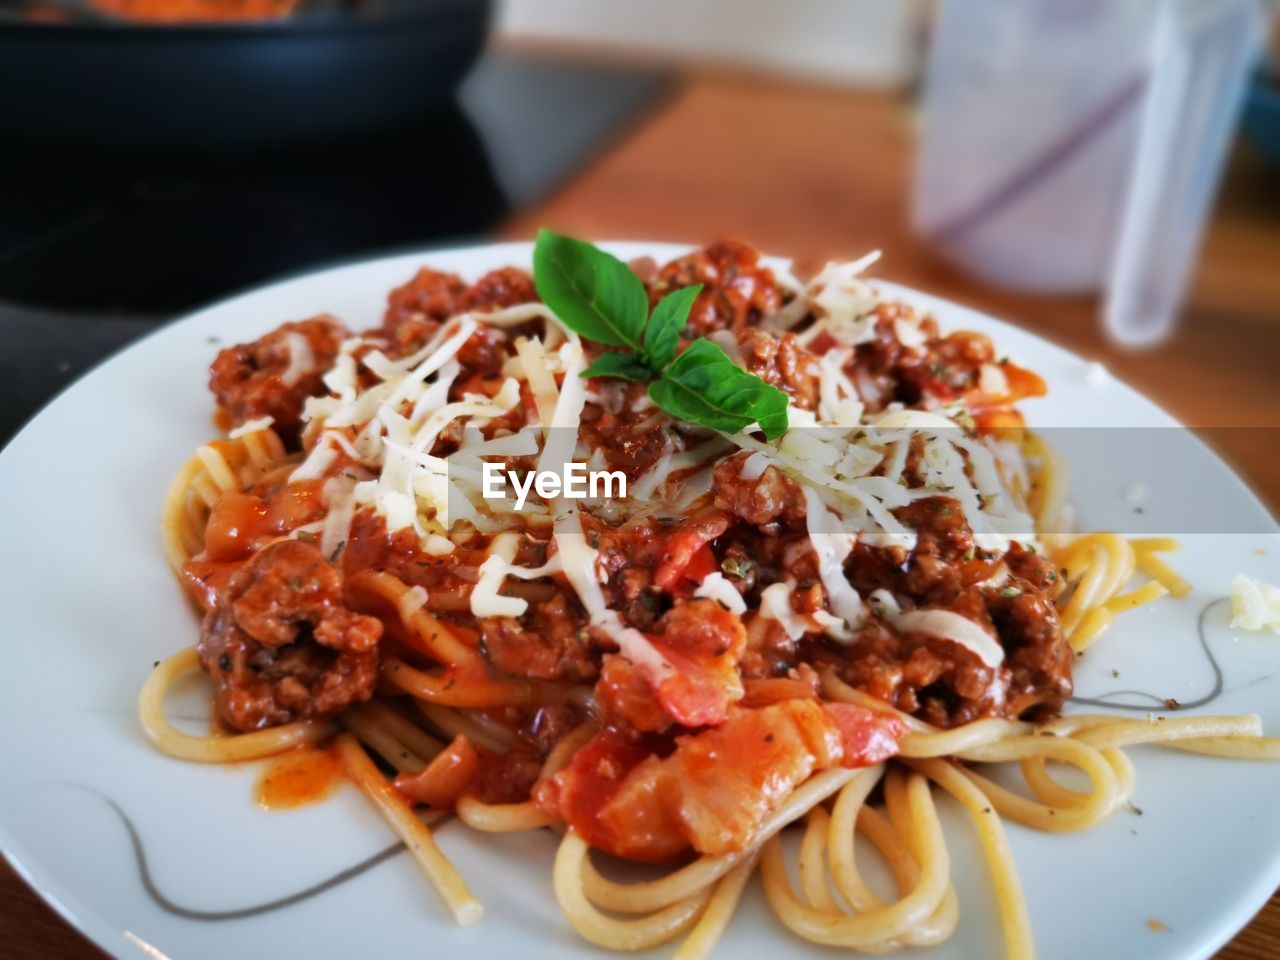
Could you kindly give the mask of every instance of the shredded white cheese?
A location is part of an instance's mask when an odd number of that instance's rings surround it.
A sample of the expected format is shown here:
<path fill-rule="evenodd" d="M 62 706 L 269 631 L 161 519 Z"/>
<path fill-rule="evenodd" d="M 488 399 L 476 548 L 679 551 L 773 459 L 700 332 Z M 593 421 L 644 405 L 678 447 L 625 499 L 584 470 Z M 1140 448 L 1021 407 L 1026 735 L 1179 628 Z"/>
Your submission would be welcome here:
<path fill-rule="evenodd" d="M 900 343 L 909 349 L 919 349 L 927 343 L 927 338 L 916 320 L 899 317 L 894 320 L 894 331 Z"/>
<path fill-rule="evenodd" d="M 787 582 L 777 582 L 764 589 L 761 593 L 760 604 L 760 613 L 764 618 L 777 621 L 782 627 L 789 639 L 796 640 L 803 636 L 810 628 L 803 618 L 792 609 L 790 599 L 794 585 Z"/>
<path fill-rule="evenodd" d="M 675 670 L 644 634 L 623 624 L 617 612 L 608 608 L 600 584 L 597 551 L 587 543 L 577 512 L 562 500 L 557 503 L 560 512 L 555 521 L 555 540 L 558 553 L 562 559 L 563 571 L 584 606 L 593 625 L 605 631 L 618 646 L 621 654 L 649 676 L 655 686 L 674 674 Z"/>
<path fill-rule="evenodd" d="M 580 343 L 575 336 L 561 348 L 560 355 L 564 368 L 564 376 L 555 408 L 550 418 L 548 434 L 536 468 L 540 471 L 558 471 L 566 464 L 573 460 L 582 411 L 585 404 L 585 380 L 580 375 L 586 367 L 585 357 Z"/>
<path fill-rule="evenodd" d="M 526 611 L 528 604 L 522 598 L 501 596 L 500 592 L 519 543 L 519 535 L 507 533 L 494 538 L 490 548 L 490 554 L 479 569 L 479 577 L 472 590 L 470 601 L 471 612 L 475 617 L 520 616 Z"/>
<path fill-rule="evenodd" d="M 1241 574 L 1235 577 L 1231 586 L 1232 612 L 1230 627 L 1253 631 L 1269 630 L 1274 633 L 1280 633 L 1280 587 Z"/>
<path fill-rule="evenodd" d="M 1002 368 L 997 364 L 987 363 L 982 365 L 979 371 L 978 387 L 981 392 L 989 396 L 1004 396 L 1008 394 L 1009 388 L 1008 380 Z"/>
<path fill-rule="evenodd" d="M 712 599 L 718 602 L 731 612 L 740 615 L 746 612 L 746 605 L 741 595 L 720 571 L 715 571 L 707 576 L 693 593 L 695 597 Z"/>
<path fill-rule="evenodd" d="M 853 631 L 861 625 L 866 613 L 858 592 L 845 577 L 843 564 L 855 545 L 856 534 L 839 529 L 843 522 L 836 514 L 829 510 L 815 490 L 807 485 L 804 489 L 806 501 L 806 519 L 809 538 L 818 559 L 819 576 L 826 591 L 835 622 L 826 624 L 826 632 L 840 642 L 850 642 L 853 638 Z"/>
<path fill-rule="evenodd" d="M 533 396 L 540 423 L 545 427 L 550 427 L 559 397 L 559 393 L 553 377 L 548 368 L 547 356 L 540 339 L 520 337 L 516 341 L 515 345 L 525 378 L 529 383 Z"/>
<path fill-rule="evenodd" d="M 335 559 L 348 538 L 351 521 L 357 505 L 351 495 L 354 483 L 351 479 L 343 477 L 332 477 L 325 482 L 322 491 L 329 509 L 322 529 L 320 548 L 324 556 Z"/>
<path fill-rule="evenodd" d="M 324 475 L 331 465 L 337 458 L 337 452 L 330 442 L 329 435 L 325 434 L 317 443 L 305 460 L 290 474 L 289 481 L 293 483 L 318 479 Z"/>
<path fill-rule="evenodd" d="M 353 351 L 365 343 L 364 339 L 356 337 L 343 342 L 334 364 L 321 378 L 326 388 L 338 395 L 339 402 L 348 403 L 354 400 L 357 389 L 357 369 Z"/>
<path fill-rule="evenodd" d="M 452 554 L 456 548 L 452 541 L 445 537 L 435 534 L 430 534 L 423 545 L 424 550 L 428 555 L 435 556 L 442 556 Z"/>
<path fill-rule="evenodd" d="M 315 357 L 310 343 L 306 336 L 296 331 L 289 331 L 283 335 L 289 351 L 289 365 L 281 376 L 281 382 L 287 387 L 292 387 L 304 376 L 312 372 L 315 368 Z"/>
<path fill-rule="evenodd" d="M 843 369 L 852 352 L 847 349 L 833 349 L 826 352 L 819 362 L 819 389 L 818 418 L 822 423 L 852 427 L 860 425 L 863 418 L 864 406 L 860 399 L 856 388 Z"/>
<path fill-rule="evenodd" d="M 406 620 L 425 606 L 429 598 L 427 590 L 420 585 L 415 585 L 403 594 L 399 602 L 398 610 L 401 617 Z"/>
<path fill-rule="evenodd" d="M 253 420 L 247 421 L 231 430 L 227 435 L 229 439 L 235 440 L 256 432 L 269 428 L 274 422 L 274 418 L 270 416 L 265 416 Z"/>
<path fill-rule="evenodd" d="M 986 665 L 995 669 L 1004 661 L 1004 652 L 997 639 L 972 620 L 951 611 L 935 609 L 924 609 L 897 613 L 888 618 L 895 628 L 904 632 L 916 632 L 955 643 L 971 651 Z"/>
<path fill-rule="evenodd" d="M 812 298 L 811 303 L 820 309 L 827 322 L 827 330 L 845 345 L 854 345 L 874 338 L 874 325 L 867 320 L 867 316 L 876 305 L 877 296 L 860 278 L 860 274 L 879 259 L 881 252 L 875 251 L 859 260 L 847 263 L 828 263 L 823 270 L 810 284 L 810 288 L 819 291 Z"/>
<path fill-rule="evenodd" d="M 762 451 L 758 451 L 748 456 L 741 465 L 740 472 L 741 478 L 748 481 L 755 481 L 761 477 L 770 464 L 767 454 Z"/>
<path fill-rule="evenodd" d="M 887 618 L 891 618 L 900 612 L 900 607 L 896 598 L 890 591 L 884 588 L 878 588 L 869 595 L 868 600 L 878 615 Z"/>

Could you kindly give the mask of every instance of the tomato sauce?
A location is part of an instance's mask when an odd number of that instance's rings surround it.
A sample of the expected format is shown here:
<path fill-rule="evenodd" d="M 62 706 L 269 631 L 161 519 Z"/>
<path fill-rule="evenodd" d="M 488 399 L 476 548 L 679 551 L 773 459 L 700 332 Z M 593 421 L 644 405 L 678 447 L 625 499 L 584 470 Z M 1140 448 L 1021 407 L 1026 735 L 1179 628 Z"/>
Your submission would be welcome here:
<path fill-rule="evenodd" d="M 255 802 L 265 810 L 274 811 L 293 809 L 321 802 L 331 795 L 344 779 L 343 767 L 335 751 L 328 749 L 300 748 L 273 759 L 262 770 L 254 791 Z"/>

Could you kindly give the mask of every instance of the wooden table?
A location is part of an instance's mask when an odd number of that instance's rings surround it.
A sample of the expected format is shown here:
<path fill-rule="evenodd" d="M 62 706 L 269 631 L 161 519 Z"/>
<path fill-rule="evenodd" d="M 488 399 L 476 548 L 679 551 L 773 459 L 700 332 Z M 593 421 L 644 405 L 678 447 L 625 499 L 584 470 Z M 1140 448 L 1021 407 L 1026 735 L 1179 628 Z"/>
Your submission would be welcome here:
<path fill-rule="evenodd" d="M 1099 331 L 1095 300 L 1083 297 L 1035 297 L 989 288 L 942 263 L 907 228 L 914 118 L 907 102 L 882 94 L 808 88 L 721 74 L 692 75 L 669 103 L 546 204 L 506 226 L 504 236 L 523 239 L 543 224 L 593 238 L 706 241 L 726 234 L 746 238 L 770 252 L 812 259 L 853 257 L 877 247 L 885 251 L 879 274 L 1007 318 L 1105 365 L 1193 426 L 1259 428 L 1218 434 L 1224 453 L 1273 506 L 1280 504 L 1280 349 L 1280 177 L 1245 152 L 1235 158 L 1200 259 L 1182 325 L 1172 340 L 1150 353 L 1127 352 L 1108 344 Z M 42 903 L 8 867 L 0 864 L 0 953 L 13 958 L 87 958 L 100 954 Z M 1277 896 L 1220 955 L 1228 960 L 1264 960 L 1280 955 L 1280 901 Z"/>

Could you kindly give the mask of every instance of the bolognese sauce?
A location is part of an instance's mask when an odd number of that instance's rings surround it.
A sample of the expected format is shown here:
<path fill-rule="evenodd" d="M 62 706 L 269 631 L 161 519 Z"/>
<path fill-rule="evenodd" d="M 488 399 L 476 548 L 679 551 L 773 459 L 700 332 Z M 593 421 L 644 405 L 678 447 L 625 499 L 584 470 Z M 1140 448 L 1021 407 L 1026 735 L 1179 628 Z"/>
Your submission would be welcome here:
<path fill-rule="evenodd" d="M 893 509 L 892 520 L 911 533 L 898 544 L 852 534 L 838 569 L 848 589 L 867 602 L 856 624 L 836 625 L 830 566 L 815 548 L 813 501 L 797 477 L 744 451 L 716 448 L 701 494 L 680 507 L 619 512 L 602 505 L 583 507 L 577 516 L 606 608 L 617 615 L 616 629 L 605 629 L 573 583 L 550 520 L 460 523 L 429 536 L 365 501 L 352 509 L 338 549 L 328 556 L 313 542 L 336 498 L 379 481 L 361 457 L 364 418 L 326 425 L 323 410 L 376 384 L 378 365 L 414 357 L 455 335 L 461 341 L 437 376 L 440 404 L 493 404 L 505 389 L 519 389 L 513 403 L 474 428 L 446 422 L 420 454 L 437 457 L 513 435 L 538 416 L 533 375 L 507 386 L 512 368 L 530 362 L 519 346 L 539 325 L 526 320 L 487 325 L 484 316 L 538 302 L 529 274 L 510 267 L 469 285 L 454 275 L 425 268 L 390 294 L 383 325 L 354 339 L 328 316 L 286 325 L 255 342 L 225 349 L 214 363 L 211 387 L 233 425 L 269 416 L 288 443 L 303 445 L 305 480 L 276 477 L 220 501 L 210 514 L 202 553 L 187 563 L 186 579 L 206 609 L 200 660 L 218 687 L 221 716 L 239 731 L 305 718 L 329 718 L 373 696 L 386 658 L 423 670 L 434 666 L 428 652 L 382 623 L 360 577 L 386 573 L 405 586 L 493 681 L 526 683 L 530 701 L 485 711 L 505 750 L 454 743 L 433 776 L 402 777 L 396 786 L 411 801 L 446 807 L 465 794 L 555 808 L 601 848 L 648 861 L 737 849 L 784 790 L 821 768 L 876 760 L 901 731 L 882 716 L 822 702 L 818 678 L 824 670 L 889 706 L 945 728 L 985 717 L 1019 718 L 1054 714 L 1071 690 L 1071 658 L 1053 605 L 1059 586 L 1041 554 L 1017 542 L 983 546 L 959 501 L 940 491 Z M 701 282 L 685 336 L 716 335 L 748 370 L 787 393 L 795 410 L 817 414 L 833 363 L 865 412 L 933 410 L 950 403 L 1006 412 L 1016 399 L 1044 391 L 1036 377 L 999 358 L 981 334 L 940 335 L 935 321 L 896 303 L 877 303 L 862 317 L 854 343 L 833 333 L 820 304 L 801 302 L 745 244 L 722 242 L 647 272 L 650 297 Z M 580 419 L 578 452 L 640 480 L 678 456 L 715 447 L 715 434 L 671 420 L 649 404 L 642 384 L 588 378 Z M 507 567 L 548 571 L 499 583 L 495 598 L 506 612 L 478 612 L 475 600 L 501 541 Z M 961 618 L 1001 655 L 996 662 L 904 611 Z M 554 777 L 540 774 L 558 742 L 584 722 L 600 732 Z M 920 495 L 927 472 L 919 446 L 910 448 L 898 483 Z M 620 645 L 618 630 L 632 631 L 658 660 L 640 663 Z M 531 469 L 533 455 L 503 455 L 508 469 Z M 788 330 L 768 326 L 785 304 L 792 318 Z M 325 374 L 344 363 L 353 371 L 343 385 Z M 456 325 L 461 314 L 477 318 L 470 333 Z M 702 805 L 713 778 L 717 801 Z"/>
<path fill-rule="evenodd" d="M 287 323 L 256 341 L 223 349 L 211 366 L 210 388 L 220 406 L 234 425 L 269 416 L 286 444 L 296 447 L 304 399 L 323 391 L 322 376 L 334 360 L 345 331 L 334 317 L 322 316 L 299 322 Z"/>

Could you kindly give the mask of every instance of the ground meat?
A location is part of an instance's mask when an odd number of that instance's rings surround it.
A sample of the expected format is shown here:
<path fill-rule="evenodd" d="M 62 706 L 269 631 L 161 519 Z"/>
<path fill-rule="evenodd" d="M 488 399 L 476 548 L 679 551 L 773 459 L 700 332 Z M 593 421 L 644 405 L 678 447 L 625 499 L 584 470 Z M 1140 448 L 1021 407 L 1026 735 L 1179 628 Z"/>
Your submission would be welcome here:
<path fill-rule="evenodd" d="M 915 606 L 945 606 L 961 593 L 992 576 L 999 566 L 998 557 L 978 551 L 959 502 L 947 497 L 924 497 L 893 511 L 894 516 L 916 532 L 916 546 L 911 552 L 901 547 L 871 547 L 862 539 L 856 543 L 846 570 L 856 589 L 864 596 L 879 588 L 885 588 L 899 597 L 909 598 Z"/>
<path fill-rule="evenodd" d="M 332 364 L 347 333 L 337 320 L 329 316 L 319 316 L 305 321 L 287 323 L 252 343 L 241 344 L 221 350 L 211 366 L 210 388 L 219 404 L 236 424 L 268 416 L 273 418 L 275 428 L 285 442 L 295 449 L 298 445 L 300 418 L 306 398 L 326 393 L 322 377 Z M 295 349 L 303 346 L 310 354 L 310 361 L 300 368 L 293 365 Z"/>
<path fill-rule="evenodd" d="M 657 585 L 654 578 L 670 553 L 671 539 L 681 530 L 699 528 L 704 520 L 695 518 L 679 527 L 656 518 L 638 515 L 620 526 L 613 526 L 593 515 L 584 513 L 582 519 L 588 542 L 598 553 L 597 563 L 608 607 L 619 612 L 625 625 L 647 632 L 655 631 L 657 622 L 670 606 L 672 598 Z"/>
<path fill-rule="evenodd" d="M 898 589 L 921 603 L 946 602 L 975 580 L 964 564 L 976 559 L 976 545 L 960 504 L 955 500 L 944 497 L 929 497 L 917 500 L 893 512 L 897 518 L 917 532 L 917 543 Z M 984 565 L 979 575 L 988 571 L 989 567 Z"/>
<path fill-rule="evenodd" d="M 747 642 L 740 664 L 741 676 L 748 681 L 786 676 L 800 664 L 798 656 L 800 641 L 792 638 L 778 621 L 757 616 L 751 622 L 747 635 Z"/>
<path fill-rule="evenodd" d="M 1042 717 L 1058 711 L 1071 690 L 1071 653 L 1062 634 L 1053 600 L 1059 589 L 1053 569 L 1041 556 L 1014 543 L 1003 557 L 979 552 L 959 504 L 946 497 L 928 497 L 893 512 L 917 533 L 917 545 L 911 552 L 870 548 L 859 542 L 847 567 L 852 583 L 865 595 L 881 586 L 912 606 L 952 610 L 994 631 L 1006 653 L 1000 675 L 948 641 L 912 634 L 899 634 L 887 623 L 877 622 L 864 631 L 837 668 L 849 682 L 937 725 L 952 726 L 983 716 Z M 996 679 L 1005 689 L 1004 699 L 991 697 L 990 687 Z"/>
<path fill-rule="evenodd" d="M 1002 587 L 985 591 L 985 605 L 1003 643 L 1009 674 L 1008 715 L 1034 719 L 1056 715 L 1072 691 L 1072 653 L 1062 631 L 1053 599 L 1059 591 L 1058 579 L 1051 564 L 1042 556 L 1015 545 L 1004 558 L 1011 577 Z"/>
<path fill-rule="evenodd" d="M 534 709 L 526 724 L 522 733 L 526 740 L 534 745 L 543 756 L 549 754 L 560 741 L 582 723 L 586 717 L 582 708 L 568 701 L 540 706 Z"/>
<path fill-rule="evenodd" d="M 659 635 L 668 646 L 684 654 L 714 657 L 721 657 L 727 654 L 737 655 L 745 643 L 745 631 L 739 617 L 725 609 L 713 599 L 681 599 L 662 618 L 658 625 Z"/>
<path fill-rule="evenodd" d="M 497 386 L 501 387 L 501 378 L 497 377 L 509 355 L 506 338 L 501 330 L 487 326 L 481 326 L 461 345 L 456 358 L 466 374 L 482 376 L 493 376 Z M 476 392 L 488 393 L 490 391 L 478 390 Z"/>
<path fill-rule="evenodd" d="M 588 544 L 598 552 L 597 567 L 609 607 L 619 612 L 625 624 L 652 633 L 674 598 L 689 596 L 719 564 L 712 546 L 728 529 L 731 518 L 720 510 L 704 508 L 682 518 L 656 517 L 639 514 L 616 527 L 591 514 L 584 513 L 582 518 Z"/>
<path fill-rule="evenodd" d="M 1063 585 L 1053 564 L 1043 555 L 1025 548 L 1018 544 L 1014 544 L 1003 559 L 1011 574 L 1015 577 L 1030 584 L 1034 589 L 1046 592 L 1051 598 L 1056 599 L 1062 591 Z"/>
<path fill-rule="evenodd" d="M 409 282 L 395 289 L 389 294 L 382 332 L 389 336 L 400 350 L 409 351 L 426 342 L 439 328 L 441 322 L 459 313 L 470 311 L 486 312 L 538 300 L 532 279 L 526 271 L 516 268 L 507 268 L 491 271 L 470 287 L 458 275 L 422 267 Z"/>
<path fill-rule="evenodd" d="M 227 592 L 203 622 L 198 648 L 201 664 L 217 685 L 217 705 L 222 718 L 236 730 L 250 731 L 301 719 L 329 718 L 352 703 L 367 700 L 373 694 L 378 672 L 378 645 L 383 627 L 378 619 L 353 613 L 342 604 L 342 577 L 313 544 L 286 539 L 264 549 L 232 578 Z"/>
<path fill-rule="evenodd" d="M 873 312 L 873 338 L 857 346 L 846 368 L 858 386 L 859 394 L 869 411 L 879 411 L 892 402 L 900 402 L 910 407 L 931 407 L 954 400 L 976 386 L 982 366 L 996 360 L 992 342 L 984 334 L 959 331 L 942 338 L 933 317 L 918 318 L 910 306 L 899 303 L 880 303 Z M 898 323 L 918 328 L 925 341 L 921 344 L 908 346 L 899 338 Z M 820 346 L 823 342 L 820 337 L 815 343 Z"/>
<path fill-rule="evenodd" d="M 765 331 L 750 329 L 739 337 L 746 369 L 768 383 L 781 389 L 794 399 L 797 406 L 812 411 L 817 403 L 820 377 L 816 358 L 801 346 L 794 334 L 785 333 L 779 338 Z"/>
<path fill-rule="evenodd" d="M 743 469 L 750 455 L 744 452 L 722 460 L 713 469 L 713 501 L 716 508 L 727 512 L 753 526 L 767 530 L 780 524 L 797 527 L 803 526 L 805 517 L 805 498 L 800 486 L 773 466 L 769 466 L 756 478 L 743 477 Z"/>
<path fill-rule="evenodd" d="M 489 312 L 521 304 L 538 302 L 539 298 L 531 276 L 527 271 L 517 268 L 508 267 L 489 272 L 464 292 L 461 301 L 461 308 L 468 311 Z"/>
<path fill-rule="evenodd" d="M 439 323 L 458 312 L 460 299 L 467 289 L 466 283 L 458 275 L 422 267 L 406 284 L 390 291 L 383 327 L 399 339 L 425 341 L 438 327 Z"/>
<path fill-rule="evenodd" d="M 1064 637 L 1052 602 L 1044 595 L 1028 592 L 1007 599 L 999 595 L 988 599 L 988 609 L 995 623 L 1005 650 L 1010 673 L 1008 714 L 1012 716 L 1034 718 L 1056 715 L 1072 692 L 1071 651 Z"/>
<path fill-rule="evenodd" d="M 352 521 L 347 540 L 339 559 L 345 577 L 352 578 L 364 571 L 379 570 L 390 573 L 408 585 L 424 587 L 430 597 L 430 608 L 436 614 L 470 613 L 470 591 L 478 577 L 478 568 L 488 556 L 487 541 L 482 539 L 476 544 L 461 544 L 449 555 L 434 556 L 421 552 L 417 534 L 411 527 L 389 533 L 383 518 L 372 511 L 359 510 Z"/>
<path fill-rule="evenodd" d="M 902 633 L 880 619 L 872 619 L 835 667 L 845 681 L 899 709 L 939 726 L 952 727 L 983 717 L 1005 715 L 1002 691 L 1005 677 L 998 669 L 986 666 L 977 656 L 947 640 L 909 631 Z M 956 599 L 947 609 L 992 629 L 980 596 L 972 591 Z"/>
<path fill-rule="evenodd" d="M 628 566 L 618 571 L 608 582 L 610 607 L 619 611 L 625 624 L 647 632 L 654 629 L 659 618 L 666 608 L 667 600 L 653 583 L 653 568 L 640 566 Z"/>
<path fill-rule="evenodd" d="M 501 671 L 516 677 L 550 681 L 573 681 L 593 679 L 598 671 L 598 660 L 589 634 L 585 628 L 585 618 L 573 612 L 564 595 L 558 593 L 546 602 L 531 604 L 529 612 L 519 619 L 508 617 L 490 617 L 479 620 L 483 648 L 490 662 Z"/>
<path fill-rule="evenodd" d="M 771 269 L 760 265 L 758 252 L 748 245 L 735 241 L 719 241 L 704 249 L 677 259 L 664 266 L 650 289 L 651 302 L 655 303 L 669 292 L 699 283 L 704 287 L 690 313 L 686 335 L 692 337 L 703 336 L 717 330 L 728 329 L 738 333 L 745 327 L 758 324 L 764 316 L 777 310 L 781 304 L 781 294 Z"/>
<path fill-rule="evenodd" d="M 523 740 L 517 740 L 515 745 L 507 754 L 497 754 L 486 750 L 478 751 L 480 758 L 478 778 L 467 791 L 486 803 L 494 804 L 519 803 L 529 799 L 531 789 L 539 777 L 545 759 L 534 745 Z"/>
<path fill-rule="evenodd" d="M 1053 600 L 1059 590 L 1053 569 L 1038 555 L 1015 544 L 1004 554 L 979 550 L 959 503 L 946 496 L 921 497 L 893 513 L 916 533 L 915 548 L 883 547 L 858 539 L 845 566 L 846 576 L 864 598 L 884 587 L 905 607 L 941 609 L 961 614 L 995 635 L 1005 649 L 1005 664 L 990 668 L 976 656 L 949 640 L 896 629 L 890 620 L 873 617 L 851 644 L 837 643 L 814 632 L 798 643 L 790 640 L 777 622 L 756 620 L 751 626 L 740 667 L 745 678 L 784 677 L 796 664 L 809 661 L 832 666 L 847 682 L 931 723 L 948 727 L 986 716 L 1043 716 L 1059 708 L 1070 691 L 1070 653 L 1062 637 Z M 762 586 L 784 579 L 791 581 L 791 609 L 803 615 L 829 606 L 807 535 L 803 489 L 771 465 L 753 480 L 742 477 L 749 455 L 742 452 L 719 463 L 713 470 L 713 505 L 737 520 L 715 542 L 719 568 L 753 605 Z M 617 700 L 627 691 L 618 683 Z"/>
<path fill-rule="evenodd" d="M 622 470 L 632 482 L 649 470 L 671 446 L 672 439 L 655 418 L 655 409 L 647 396 L 647 384 L 630 382 L 613 378 L 592 378 L 589 386 L 600 402 L 587 402 L 582 410 L 580 436 L 589 448 L 602 451 L 609 470 Z"/>

